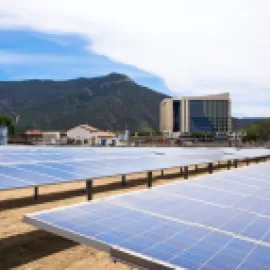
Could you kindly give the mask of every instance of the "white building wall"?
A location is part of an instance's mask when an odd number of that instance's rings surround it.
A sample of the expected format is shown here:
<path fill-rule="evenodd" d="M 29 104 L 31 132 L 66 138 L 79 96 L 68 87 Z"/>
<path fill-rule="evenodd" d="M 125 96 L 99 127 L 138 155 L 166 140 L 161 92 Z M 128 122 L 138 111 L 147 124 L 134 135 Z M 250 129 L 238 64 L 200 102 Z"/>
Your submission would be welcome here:
<path fill-rule="evenodd" d="M 102 139 L 103 138 L 97 137 L 97 132 L 91 132 L 80 127 L 76 127 L 72 129 L 67 131 L 67 138 L 75 140 L 81 140 L 79 141 L 89 140 L 89 141 L 91 140 L 94 145 L 101 145 Z M 116 137 L 114 138 L 104 138 L 106 141 L 106 145 L 109 145 L 113 143 L 114 140 L 117 144 L 117 139 Z"/>
<path fill-rule="evenodd" d="M 102 144 L 102 140 L 104 139 L 106 140 L 106 144 L 104 145 L 110 145 L 114 142 L 117 144 L 118 141 L 117 138 L 102 138 L 96 137 L 95 142 L 96 140 L 96 145 L 100 145 Z"/>
<path fill-rule="evenodd" d="M 67 131 L 67 136 L 69 139 L 80 140 L 92 139 L 94 137 L 93 133 L 91 133 L 85 129 L 80 127 L 77 127 L 73 128 Z"/>

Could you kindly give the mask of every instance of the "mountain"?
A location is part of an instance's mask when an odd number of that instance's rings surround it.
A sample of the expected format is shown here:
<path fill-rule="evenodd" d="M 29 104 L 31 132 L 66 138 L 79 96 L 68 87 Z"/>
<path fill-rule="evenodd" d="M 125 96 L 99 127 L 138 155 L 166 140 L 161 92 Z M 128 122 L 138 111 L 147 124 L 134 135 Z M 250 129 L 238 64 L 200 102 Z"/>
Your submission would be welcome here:
<path fill-rule="evenodd" d="M 42 80 L 34 80 L 10 82 L 0 82 L 0 114 L 14 115 L 20 115 L 20 120 L 17 126 L 17 130 L 33 129 L 52 130 L 65 130 L 80 124 L 88 123 L 101 129 L 123 130 L 127 124 L 129 129 L 135 130 L 143 126 L 152 129 L 157 130 L 159 125 L 159 102 L 167 96 L 148 88 L 137 84 L 127 76 L 115 72 L 105 76 L 93 78 L 81 78 L 64 81 Z"/>

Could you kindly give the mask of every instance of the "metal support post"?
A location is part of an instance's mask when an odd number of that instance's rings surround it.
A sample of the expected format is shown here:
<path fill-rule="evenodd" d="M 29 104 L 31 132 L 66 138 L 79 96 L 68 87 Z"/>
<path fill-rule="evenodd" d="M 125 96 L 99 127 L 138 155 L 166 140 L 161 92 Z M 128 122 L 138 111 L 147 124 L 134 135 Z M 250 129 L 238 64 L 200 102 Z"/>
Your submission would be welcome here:
<path fill-rule="evenodd" d="M 34 199 L 37 200 L 38 200 L 38 187 L 34 187 Z"/>
<path fill-rule="evenodd" d="M 195 165 L 195 172 L 198 173 L 198 165 Z"/>
<path fill-rule="evenodd" d="M 246 162 L 246 166 L 249 166 L 249 159 L 247 157 Z"/>
<path fill-rule="evenodd" d="M 229 160 L 228 159 L 227 165 L 227 169 L 230 170 L 231 165 L 231 161 Z"/>
<path fill-rule="evenodd" d="M 238 160 L 236 158 L 234 161 L 234 167 L 237 168 L 238 168 Z"/>
<path fill-rule="evenodd" d="M 208 166 L 208 170 L 209 174 L 212 174 L 213 172 L 213 163 L 209 163 Z"/>
<path fill-rule="evenodd" d="M 180 167 L 180 175 L 182 178 L 183 174 L 183 167 Z"/>
<path fill-rule="evenodd" d="M 164 177 L 164 170 L 161 170 L 161 177 Z"/>
<path fill-rule="evenodd" d="M 188 166 L 185 166 L 184 169 L 184 179 L 188 179 Z"/>
<path fill-rule="evenodd" d="M 87 200 L 92 200 L 92 196 L 93 198 L 92 193 L 93 185 L 92 180 L 87 180 L 86 182 L 86 186 Z"/>
<path fill-rule="evenodd" d="M 150 172 L 148 172 L 148 188 L 151 188 L 152 186 L 152 180 L 153 178 L 152 171 Z"/>
<path fill-rule="evenodd" d="M 122 175 L 122 186 L 126 186 L 126 175 Z"/>

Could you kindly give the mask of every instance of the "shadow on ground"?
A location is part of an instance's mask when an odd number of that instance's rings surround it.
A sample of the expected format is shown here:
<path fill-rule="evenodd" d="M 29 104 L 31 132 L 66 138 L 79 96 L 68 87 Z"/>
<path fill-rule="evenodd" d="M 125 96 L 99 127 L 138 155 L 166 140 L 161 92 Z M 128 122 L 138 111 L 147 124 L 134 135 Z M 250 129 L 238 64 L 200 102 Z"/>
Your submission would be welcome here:
<path fill-rule="evenodd" d="M 77 245 L 77 244 L 69 240 L 47 233 L 43 231 L 32 231 L 22 234 L 16 235 L 6 238 L 0 240 L 0 269 L 3 270 L 21 266 L 38 259 L 58 252 L 72 247 Z"/>
<path fill-rule="evenodd" d="M 42 194 L 42 187 L 40 187 L 40 194 L 37 201 L 35 201 L 33 195 L 33 191 L 29 188 L 29 196 L 25 197 L 15 198 L 5 200 L 0 202 L 0 210 L 8 210 L 16 208 L 22 208 L 28 206 L 50 202 L 69 198 L 84 195 L 86 192 L 84 188 L 77 189 L 73 190 L 65 190 L 65 191 Z M 125 186 L 122 185 L 121 180 L 118 182 L 114 182 L 104 185 L 94 186 L 93 191 L 93 199 L 95 199 L 95 194 L 108 192 L 109 191 L 114 191 L 119 189 L 128 191 L 128 190 L 138 186 L 147 187 L 147 177 L 141 177 L 134 179 L 128 179 Z M 172 180 L 176 178 L 181 178 L 180 169 L 178 174 L 176 172 L 168 174 L 164 170 L 164 176 L 154 176 L 153 181 L 157 183 L 161 180 Z M 192 176 L 207 172 L 209 167 L 201 167 L 196 170 L 189 170 L 189 176 Z M 98 181 L 103 181 L 101 180 L 95 180 Z M 222 167 L 227 167 L 223 165 Z"/>
<path fill-rule="evenodd" d="M 3 201 L 0 201 L 0 207 L 1 211 L 6 210 L 17 208 L 23 208 L 27 206 L 61 200 L 86 194 L 85 188 L 81 188 L 73 190 L 65 190 L 65 191 L 42 194 L 42 187 L 40 187 L 40 194 L 36 202 L 34 199 L 33 191 L 29 188 L 29 196 L 25 197 L 7 199 Z M 119 182 L 114 182 L 104 185 L 94 186 L 93 191 L 93 196 L 98 193 L 100 193 L 117 190 L 121 189 L 122 190 L 128 190 L 135 187 L 140 186 L 147 186 L 147 178 L 143 177 L 135 179 L 128 179 L 124 187 L 122 184 L 120 179 Z M 166 179 L 172 179 L 179 176 L 179 174 L 169 174 L 171 175 L 166 175 Z M 153 180 L 164 180 L 164 177 L 159 176 L 154 178 Z M 101 180 L 95 180 L 98 181 L 103 181 Z"/>

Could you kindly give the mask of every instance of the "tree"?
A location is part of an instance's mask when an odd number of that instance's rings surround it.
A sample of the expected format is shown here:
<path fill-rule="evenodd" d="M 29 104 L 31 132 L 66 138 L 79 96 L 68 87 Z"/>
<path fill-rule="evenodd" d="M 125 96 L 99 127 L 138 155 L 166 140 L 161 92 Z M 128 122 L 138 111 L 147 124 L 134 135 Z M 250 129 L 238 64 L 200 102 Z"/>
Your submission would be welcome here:
<path fill-rule="evenodd" d="M 250 141 L 258 141 L 256 140 L 265 141 L 269 141 L 270 139 L 270 119 L 265 119 L 265 120 L 258 122 L 255 123 L 251 125 L 245 129 L 243 130 L 247 132 L 247 136 L 246 139 Z"/>
<path fill-rule="evenodd" d="M 136 130 L 139 134 L 143 136 L 147 136 L 151 134 L 154 130 L 147 124 L 149 123 L 147 123 L 143 121 L 144 122 L 141 122 L 137 128 L 137 130 Z"/>
<path fill-rule="evenodd" d="M 0 115 L 0 126 L 6 126 L 8 129 L 9 135 L 13 135 L 14 134 L 15 126 L 15 125 L 13 121 L 9 116 L 5 115 Z"/>

